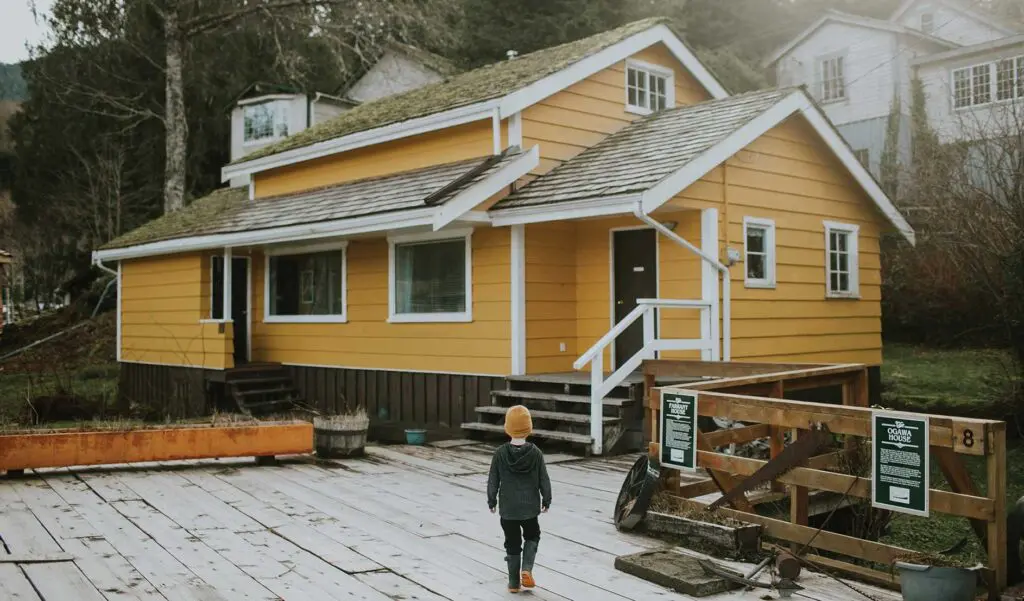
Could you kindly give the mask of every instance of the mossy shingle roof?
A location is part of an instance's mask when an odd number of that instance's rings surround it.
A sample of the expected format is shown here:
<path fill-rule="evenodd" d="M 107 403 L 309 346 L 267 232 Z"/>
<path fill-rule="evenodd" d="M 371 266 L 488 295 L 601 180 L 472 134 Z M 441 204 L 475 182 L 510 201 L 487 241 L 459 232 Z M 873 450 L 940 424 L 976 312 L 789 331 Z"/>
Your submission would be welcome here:
<path fill-rule="evenodd" d="M 540 80 L 610 46 L 665 22 L 664 18 L 652 18 L 638 21 L 576 41 L 526 54 L 513 60 L 507 60 L 455 75 L 441 82 L 363 104 L 332 119 L 302 131 L 279 142 L 259 149 L 232 162 L 236 164 L 306 146 L 327 140 L 500 97 Z"/>
<path fill-rule="evenodd" d="M 370 178 L 284 195 L 249 200 L 247 187 L 223 188 L 194 201 L 182 210 L 162 216 L 103 245 L 104 250 L 197 236 L 233 233 L 296 225 L 303 225 L 434 206 L 444 203 L 460 191 L 488 177 L 523 154 L 518 148 L 511 148 L 501 155 L 477 158 L 379 177 Z"/>

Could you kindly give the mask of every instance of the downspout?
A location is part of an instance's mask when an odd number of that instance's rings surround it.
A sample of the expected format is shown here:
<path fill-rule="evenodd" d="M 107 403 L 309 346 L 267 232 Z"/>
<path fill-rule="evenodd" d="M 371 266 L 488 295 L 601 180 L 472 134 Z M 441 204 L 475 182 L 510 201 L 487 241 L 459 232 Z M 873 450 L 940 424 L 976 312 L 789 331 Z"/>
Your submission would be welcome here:
<path fill-rule="evenodd" d="M 92 313 L 91 318 L 95 318 L 104 299 L 105 299 L 110 287 L 119 280 L 119 272 L 103 264 L 102 260 L 95 256 L 94 258 L 93 264 L 100 269 L 112 275 L 113 279 L 107 284 L 99 300 Z M 117 319 L 121 319 L 119 315 Z"/>
<path fill-rule="evenodd" d="M 633 212 L 636 218 L 649 225 L 657 231 L 689 250 L 714 267 L 722 274 L 723 282 L 721 294 L 722 298 L 722 361 L 731 361 L 731 279 L 729 269 L 714 257 L 710 256 L 694 245 L 642 211 L 642 202 L 637 202 Z"/>

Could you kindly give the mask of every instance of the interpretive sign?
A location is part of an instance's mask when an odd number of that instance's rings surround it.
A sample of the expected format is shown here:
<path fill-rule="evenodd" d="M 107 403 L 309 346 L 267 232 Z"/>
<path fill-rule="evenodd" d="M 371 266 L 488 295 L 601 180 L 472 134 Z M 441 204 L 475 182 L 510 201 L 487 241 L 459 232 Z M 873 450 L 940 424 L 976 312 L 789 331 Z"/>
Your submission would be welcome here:
<path fill-rule="evenodd" d="M 874 507 L 915 515 L 928 517 L 929 512 L 929 475 L 930 471 L 929 434 L 929 421 L 927 417 L 909 414 L 874 412 L 872 418 L 872 503 Z"/>
<path fill-rule="evenodd" d="M 678 390 L 664 389 L 661 395 L 661 438 L 660 442 L 661 454 L 660 461 L 662 465 L 684 470 L 695 471 L 697 467 L 696 462 L 697 412 L 697 393 Z"/>

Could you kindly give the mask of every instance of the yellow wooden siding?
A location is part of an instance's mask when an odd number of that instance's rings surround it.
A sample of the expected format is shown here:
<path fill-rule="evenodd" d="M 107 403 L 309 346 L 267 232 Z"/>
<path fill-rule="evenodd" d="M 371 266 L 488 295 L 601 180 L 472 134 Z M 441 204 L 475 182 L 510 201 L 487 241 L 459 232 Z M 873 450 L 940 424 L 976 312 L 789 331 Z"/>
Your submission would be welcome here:
<path fill-rule="evenodd" d="M 743 217 L 773 219 L 776 227 L 776 289 L 745 288 L 743 262 L 733 266 L 733 358 L 737 360 L 855 362 L 881 363 L 881 282 L 879 236 L 885 222 L 875 206 L 801 116 L 792 118 L 756 141 L 672 201 L 671 206 L 692 208 L 719 207 L 723 256 L 726 244 L 743 252 Z M 824 220 L 858 225 L 860 300 L 826 298 Z M 723 171 L 728 185 L 728 207 L 725 203 Z"/>
<path fill-rule="evenodd" d="M 253 272 L 253 327 L 252 344 L 253 360 L 297 364 L 379 369 L 477 374 L 508 374 L 510 369 L 511 344 L 510 301 L 510 229 L 480 228 L 472 236 L 473 322 L 466 323 L 388 323 L 388 242 L 384 239 L 359 239 L 350 242 L 347 251 L 347 323 L 300 324 L 264 323 L 264 292 L 265 262 L 262 256 L 254 255 Z"/>
<path fill-rule="evenodd" d="M 139 362 L 223 369 L 232 366 L 232 324 L 224 324 L 224 332 L 220 332 L 219 323 L 200 323 L 208 314 L 208 263 L 200 253 L 150 258 L 121 262 L 121 360 L 129 362 Z"/>
<path fill-rule="evenodd" d="M 625 126 L 640 116 L 626 111 L 625 60 L 537 103 L 524 111 L 522 117 L 524 149 L 540 144 L 540 165 L 531 173 L 535 176 L 545 173 Z M 675 98 L 677 107 L 711 99 L 705 89 L 661 43 L 633 55 L 635 59 L 675 71 Z"/>
<path fill-rule="evenodd" d="M 577 309 L 576 262 L 576 222 L 554 222 L 525 225 L 525 297 L 527 373 L 545 373 L 569 371 L 578 355 L 576 324 Z"/>
<path fill-rule="evenodd" d="M 490 156 L 493 151 L 492 120 L 486 119 L 443 130 L 354 150 L 255 174 L 255 196 L 262 197 L 291 193 L 361 179 L 391 174 L 478 157 Z"/>

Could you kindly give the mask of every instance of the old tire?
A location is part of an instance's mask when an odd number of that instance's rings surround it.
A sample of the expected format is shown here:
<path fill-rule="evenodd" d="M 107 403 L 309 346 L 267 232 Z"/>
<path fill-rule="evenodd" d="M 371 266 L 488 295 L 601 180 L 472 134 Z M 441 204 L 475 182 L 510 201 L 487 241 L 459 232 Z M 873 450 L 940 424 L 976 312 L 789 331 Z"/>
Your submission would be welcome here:
<path fill-rule="evenodd" d="M 641 455 L 634 464 L 626 476 L 616 501 L 614 512 L 615 527 L 619 530 L 632 530 L 641 522 L 647 511 L 658 485 L 659 477 L 658 470 L 652 466 L 647 455 Z"/>

